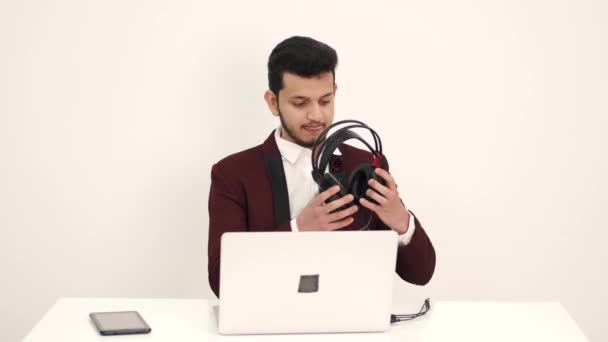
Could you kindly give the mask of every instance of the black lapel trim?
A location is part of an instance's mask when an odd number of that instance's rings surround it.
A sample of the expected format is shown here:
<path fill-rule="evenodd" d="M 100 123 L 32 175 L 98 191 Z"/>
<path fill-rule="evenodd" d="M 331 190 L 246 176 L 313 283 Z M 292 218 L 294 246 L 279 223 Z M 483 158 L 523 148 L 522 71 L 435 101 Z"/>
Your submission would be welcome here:
<path fill-rule="evenodd" d="M 274 216 L 275 227 L 290 219 L 290 211 L 288 191 L 282 161 L 281 155 L 278 153 L 265 159 L 266 170 L 269 177 L 273 194 Z"/>
<path fill-rule="evenodd" d="M 271 187 L 273 200 L 274 220 L 275 228 L 287 221 L 291 219 L 288 190 L 281 155 L 276 144 L 273 131 L 266 140 L 263 145 L 264 160 L 266 171 Z"/>

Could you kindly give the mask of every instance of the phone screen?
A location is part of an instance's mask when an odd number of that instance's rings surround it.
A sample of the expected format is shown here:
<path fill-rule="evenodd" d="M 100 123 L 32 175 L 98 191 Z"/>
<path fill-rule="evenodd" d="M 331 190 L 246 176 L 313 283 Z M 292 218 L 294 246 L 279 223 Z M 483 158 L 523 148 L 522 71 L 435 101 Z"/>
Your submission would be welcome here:
<path fill-rule="evenodd" d="M 105 312 L 91 313 L 90 316 L 101 333 L 112 333 L 116 334 L 125 333 L 146 333 L 150 331 L 150 328 L 137 311 L 123 311 L 121 312 Z"/>

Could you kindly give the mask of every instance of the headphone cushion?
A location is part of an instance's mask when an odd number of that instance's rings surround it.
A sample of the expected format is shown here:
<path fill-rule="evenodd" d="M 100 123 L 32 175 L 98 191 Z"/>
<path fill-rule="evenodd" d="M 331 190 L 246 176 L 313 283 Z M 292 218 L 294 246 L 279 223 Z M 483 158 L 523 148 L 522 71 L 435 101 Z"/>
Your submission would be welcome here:
<path fill-rule="evenodd" d="M 378 180 L 378 177 L 375 172 L 375 168 L 369 164 L 362 164 L 357 167 L 352 173 L 349 180 L 348 187 L 348 192 L 352 194 L 355 198 L 355 202 L 358 203 L 360 198 L 365 198 L 371 201 L 374 201 L 366 196 L 366 192 L 369 187 L 368 182 L 370 179 L 374 179 Z"/>
<path fill-rule="evenodd" d="M 330 173 L 326 173 L 320 178 L 317 183 L 319 186 L 319 193 L 323 192 L 336 185 L 337 185 L 341 188 L 338 193 L 331 196 L 326 202 L 327 203 L 340 198 L 347 195 L 347 191 L 337 178 L 336 178 Z"/>

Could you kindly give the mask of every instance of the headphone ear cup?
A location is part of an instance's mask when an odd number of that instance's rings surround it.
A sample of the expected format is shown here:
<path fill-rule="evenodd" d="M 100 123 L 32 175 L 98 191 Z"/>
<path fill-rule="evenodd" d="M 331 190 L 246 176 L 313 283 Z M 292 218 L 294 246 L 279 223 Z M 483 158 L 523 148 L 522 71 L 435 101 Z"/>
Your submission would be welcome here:
<path fill-rule="evenodd" d="M 339 192 L 335 194 L 328 198 L 325 203 L 329 203 L 335 200 L 347 195 L 346 190 L 339 180 L 330 173 L 327 173 L 320 177 L 317 183 L 319 186 L 319 193 L 323 192 L 336 185 L 338 185 L 340 188 Z M 343 209 L 342 207 L 338 209 Z"/>
<path fill-rule="evenodd" d="M 388 168 L 388 162 L 384 154 L 381 155 L 380 164 L 380 168 L 384 169 L 382 170 L 387 170 Z"/>
<path fill-rule="evenodd" d="M 349 180 L 348 191 L 354 196 L 356 204 L 359 203 L 359 199 L 365 198 L 373 202 L 376 202 L 366 196 L 366 192 L 369 188 L 368 181 L 371 179 L 378 179 L 373 166 L 369 164 L 362 164 L 355 169 L 352 173 Z"/>
<path fill-rule="evenodd" d="M 380 167 L 383 170 L 388 170 L 388 162 L 385 156 L 385 155 L 382 154 L 381 158 Z M 387 186 L 387 184 L 384 178 L 379 177 L 374 171 L 373 179 L 377 180 L 379 183 L 385 186 Z"/>

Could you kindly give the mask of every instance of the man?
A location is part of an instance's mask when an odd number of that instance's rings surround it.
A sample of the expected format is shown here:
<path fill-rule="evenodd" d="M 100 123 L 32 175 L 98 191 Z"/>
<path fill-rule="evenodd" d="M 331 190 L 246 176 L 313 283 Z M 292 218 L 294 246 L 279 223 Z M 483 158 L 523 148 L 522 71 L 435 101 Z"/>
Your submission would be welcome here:
<path fill-rule="evenodd" d="M 334 49 L 325 44 L 306 37 L 293 37 L 283 41 L 273 49 L 268 62 L 269 89 L 263 96 L 272 114 L 280 118 L 280 126 L 260 145 L 224 158 L 212 167 L 209 207 L 208 271 L 211 289 L 219 297 L 221 237 L 224 232 L 247 231 L 303 231 L 349 229 L 358 229 L 367 223 L 371 210 L 373 219 L 369 224 L 370 229 L 385 230 L 392 229 L 400 235 L 396 271 L 401 278 L 413 284 L 424 285 L 432 278 L 435 266 L 435 250 L 419 221 L 404 205 L 400 198 L 395 181 L 387 170 L 377 169 L 377 174 L 386 181 L 386 187 L 371 179 L 367 195 L 377 203 L 361 199 L 360 206 L 354 205 L 339 211 L 333 211 L 354 200 L 351 194 L 325 204 L 325 200 L 340 190 L 336 186 L 320 193 L 311 175 L 311 148 L 316 138 L 334 120 L 334 103 L 336 91 L 335 74 L 337 55 Z M 372 154 L 343 143 L 330 166 L 349 175 L 358 164 L 371 162 Z"/>

